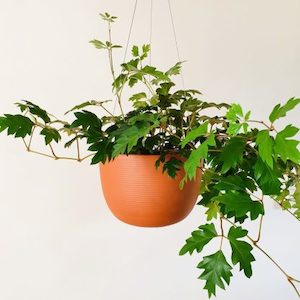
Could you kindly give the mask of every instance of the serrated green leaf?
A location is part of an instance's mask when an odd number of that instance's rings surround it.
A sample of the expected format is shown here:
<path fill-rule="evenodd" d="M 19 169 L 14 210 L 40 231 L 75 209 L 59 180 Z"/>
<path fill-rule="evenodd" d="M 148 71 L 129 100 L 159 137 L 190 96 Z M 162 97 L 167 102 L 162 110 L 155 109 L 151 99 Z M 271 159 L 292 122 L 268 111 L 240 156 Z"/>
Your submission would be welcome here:
<path fill-rule="evenodd" d="M 236 167 L 238 163 L 242 161 L 243 157 L 244 150 L 246 143 L 245 139 L 241 138 L 234 137 L 229 140 L 229 141 L 225 146 L 219 157 L 220 161 L 223 163 L 221 173 L 225 173 L 232 168 Z"/>
<path fill-rule="evenodd" d="M 189 142 L 193 141 L 197 138 L 206 134 L 207 134 L 208 130 L 208 123 L 206 120 L 206 122 L 202 124 L 198 127 L 188 132 L 185 138 L 181 143 L 181 147 L 184 148 Z"/>
<path fill-rule="evenodd" d="M 150 44 L 144 44 L 142 47 L 142 52 L 143 52 L 141 56 L 140 57 L 141 60 L 143 60 L 148 57 L 149 52 L 151 51 L 151 47 Z"/>
<path fill-rule="evenodd" d="M 18 115 L 5 114 L 4 116 L 0 118 L 0 132 L 4 131 L 6 128 L 7 130 L 8 135 L 14 135 L 15 138 L 24 138 L 28 135 L 31 135 L 32 129 L 34 125 L 34 124 L 29 118 L 22 115 Z"/>
<path fill-rule="evenodd" d="M 250 213 L 251 220 L 255 220 L 260 214 L 264 214 L 264 210 L 262 205 L 260 202 L 252 200 L 248 194 L 235 191 L 228 191 L 227 193 L 217 196 L 212 199 L 213 201 L 217 201 L 225 205 L 225 213 L 231 215 L 231 214 L 238 218 L 247 216 L 248 213 Z"/>
<path fill-rule="evenodd" d="M 271 138 L 268 130 L 263 130 L 259 132 L 256 139 L 256 143 L 258 146 L 258 148 L 259 154 L 262 160 L 271 168 L 273 168 L 273 150 L 274 142 L 272 138 Z"/>
<path fill-rule="evenodd" d="M 139 124 L 133 125 L 122 130 L 120 135 L 118 136 L 114 145 L 113 150 L 112 156 L 113 158 L 121 154 L 128 153 L 132 150 L 132 149 L 137 143 L 139 139 L 146 136 L 149 132 L 151 128 L 150 124 L 146 122 L 144 122 Z"/>
<path fill-rule="evenodd" d="M 288 126 L 277 134 L 275 139 L 274 148 L 274 152 L 285 162 L 289 159 L 294 162 L 298 164 L 300 163 L 300 152 L 298 149 L 299 141 L 297 140 L 288 139 L 288 138 L 293 136 L 298 133 L 299 129 L 293 126 L 289 125 Z"/>
<path fill-rule="evenodd" d="M 237 135 L 240 131 L 243 126 L 247 124 L 244 123 L 230 123 L 229 127 L 227 128 L 226 133 L 228 133 L 230 135 Z"/>
<path fill-rule="evenodd" d="M 187 175 L 187 177 L 191 180 L 195 178 L 197 169 L 199 167 L 201 163 L 201 159 L 205 159 L 207 157 L 208 153 L 208 147 L 210 146 L 214 146 L 216 145 L 215 140 L 215 135 L 211 133 L 207 139 L 195 150 L 193 150 L 184 165 L 184 169 Z"/>
<path fill-rule="evenodd" d="M 265 163 L 261 160 L 263 159 L 258 158 L 257 161 L 254 166 L 254 175 L 257 182 L 262 191 L 265 195 L 277 195 L 280 193 L 280 189 L 281 183 L 279 179 L 279 173 L 277 169 L 273 168 L 273 170 Z"/>
<path fill-rule="evenodd" d="M 133 56 L 135 57 L 139 57 L 139 50 L 138 46 L 134 45 L 132 48 L 132 52 L 131 50 Z"/>
<path fill-rule="evenodd" d="M 292 98 L 288 100 L 287 103 L 281 106 L 280 104 L 277 104 L 272 111 L 269 117 L 269 119 L 272 123 L 280 118 L 285 117 L 287 112 L 293 109 L 300 103 L 300 99 L 298 99 Z"/>
<path fill-rule="evenodd" d="M 235 103 L 231 105 L 231 106 L 228 110 L 226 114 L 226 118 L 231 122 L 235 122 L 239 117 L 243 117 L 243 112 L 241 106 L 239 104 L 235 104 Z"/>
<path fill-rule="evenodd" d="M 220 287 L 221 289 L 225 289 L 224 281 L 229 285 L 232 275 L 231 271 L 232 269 L 231 265 L 227 262 L 223 252 L 220 250 L 215 253 L 209 256 L 205 256 L 201 262 L 196 266 L 200 269 L 204 269 L 203 273 L 198 277 L 206 282 L 204 289 L 208 290 L 209 299 L 212 295 L 216 295 L 216 286 Z"/>
<path fill-rule="evenodd" d="M 42 135 L 45 137 L 45 144 L 47 145 L 49 144 L 54 140 L 57 144 L 61 138 L 61 136 L 59 132 L 54 128 L 48 127 L 46 127 L 42 129 L 40 133 Z"/>
<path fill-rule="evenodd" d="M 177 172 L 181 169 L 182 163 L 183 162 L 174 157 L 171 158 L 163 164 L 163 173 L 166 172 L 171 178 L 175 178 L 177 174 Z"/>
<path fill-rule="evenodd" d="M 101 120 L 93 113 L 83 110 L 85 111 L 79 112 L 75 112 L 74 114 L 76 118 L 76 120 L 71 123 L 70 128 L 82 127 L 83 130 L 86 130 L 91 127 L 96 128 L 101 128 L 102 124 Z"/>
<path fill-rule="evenodd" d="M 295 185 L 295 191 L 293 195 L 294 198 L 296 203 L 299 205 L 299 209 L 300 207 L 300 182 L 297 182 Z"/>
<path fill-rule="evenodd" d="M 242 229 L 242 227 L 236 227 L 232 226 L 229 231 L 228 235 L 228 239 L 229 239 L 232 251 L 232 257 L 231 255 L 232 263 L 235 265 L 239 263 L 240 267 L 240 270 L 244 270 L 245 275 L 249 278 L 252 276 L 252 268 L 251 263 L 256 260 L 255 259 L 251 252 L 253 248 L 250 244 L 244 241 L 239 240 L 239 239 L 244 237 L 248 234 L 247 230 Z"/>
<path fill-rule="evenodd" d="M 33 115 L 42 119 L 45 123 L 49 123 L 51 120 L 48 114 L 45 110 L 41 108 L 37 105 L 29 101 L 25 100 L 23 101 L 30 112 Z"/>
<path fill-rule="evenodd" d="M 95 48 L 100 49 L 107 49 L 107 45 L 103 42 L 95 39 L 94 40 L 90 40 L 92 41 L 88 42 L 95 46 Z"/>
<path fill-rule="evenodd" d="M 171 76 L 180 74 L 182 65 L 183 62 L 177 62 L 176 64 L 169 69 L 166 73 L 167 76 Z"/>
<path fill-rule="evenodd" d="M 214 189 L 219 190 L 229 191 L 234 190 L 238 191 L 245 190 L 246 186 L 245 178 L 242 178 L 238 175 L 231 175 L 229 176 L 223 177 L 223 176 L 219 178 L 219 182 L 218 183 L 214 185 Z"/>
<path fill-rule="evenodd" d="M 208 209 L 207 210 L 205 213 L 207 216 L 207 221 L 211 221 L 213 219 L 217 219 L 218 214 L 219 210 L 218 206 L 216 202 L 210 202 L 207 206 Z"/>
<path fill-rule="evenodd" d="M 111 100 L 98 101 L 92 100 L 91 101 L 87 101 L 75 106 L 66 112 L 65 115 L 71 112 L 78 110 L 80 110 L 86 107 L 91 106 L 101 106 L 106 103 L 111 102 Z"/>
<path fill-rule="evenodd" d="M 198 230 L 192 232 L 191 237 L 186 240 L 186 243 L 182 248 L 179 253 L 179 255 L 183 255 L 187 253 L 192 254 L 195 250 L 199 253 L 203 250 L 204 246 L 210 242 L 213 238 L 217 237 L 217 233 L 214 224 L 204 224 L 206 225 L 201 225 Z"/>

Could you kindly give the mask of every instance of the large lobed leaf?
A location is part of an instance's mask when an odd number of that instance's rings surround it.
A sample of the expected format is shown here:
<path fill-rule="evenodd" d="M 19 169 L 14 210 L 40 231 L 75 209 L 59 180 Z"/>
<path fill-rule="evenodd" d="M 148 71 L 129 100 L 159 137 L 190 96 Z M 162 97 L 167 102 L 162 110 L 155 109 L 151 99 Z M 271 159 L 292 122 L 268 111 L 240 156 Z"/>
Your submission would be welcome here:
<path fill-rule="evenodd" d="M 191 237 L 186 240 L 186 243 L 182 248 L 179 253 L 181 255 L 188 253 L 191 255 L 194 251 L 201 252 L 206 244 L 208 244 L 213 238 L 217 237 L 217 233 L 214 224 L 204 224 L 206 225 L 201 225 L 198 230 L 192 232 Z"/>
<path fill-rule="evenodd" d="M 204 269 L 203 273 L 198 277 L 201 279 L 206 281 L 204 288 L 208 291 L 209 299 L 212 295 L 216 295 L 216 286 L 220 287 L 221 289 L 225 289 L 225 282 L 229 285 L 232 274 L 231 272 L 232 268 L 230 264 L 227 261 L 222 251 L 220 250 L 215 253 L 211 255 L 205 256 L 201 262 L 196 266 L 200 269 Z"/>

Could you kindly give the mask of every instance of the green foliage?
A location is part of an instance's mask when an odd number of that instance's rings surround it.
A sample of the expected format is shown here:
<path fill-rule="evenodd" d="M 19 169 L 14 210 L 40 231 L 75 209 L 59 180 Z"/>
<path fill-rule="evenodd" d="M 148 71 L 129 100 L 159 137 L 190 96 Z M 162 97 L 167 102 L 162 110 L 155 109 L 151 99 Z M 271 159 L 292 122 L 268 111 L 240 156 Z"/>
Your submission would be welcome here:
<path fill-rule="evenodd" d="M 295 163 L 298 164 L 300 163 L 300 152 L 298 149 L 299 141 L 289 139 L 289 138 L 294 136 L 298 133 L 299 129 L 293 126 L 289 125 L 288 126 L 277 134 L 275 139 L 274 152 L 285 162 L 289 159 Z"/>
<path fill-rule="evenodd" d="M 243 157 L 244 150 L 246 142 L 246 140 L 240 137 L 234 137 L 228 140 L 228 142 L 223 149 L 219 157 L 219 158 L 222 163 L 222 173 L 226 173 L 228 171 L 232 168 L 236 168 L 237 164 L 242 161 Z"/>
<path fill-rule="evenodd" d="M 48 127 L 46 127 L 41 130 L 41 136 L 42 134 L 45 138 L 45 144 L 47 145 L 49 144 L 54 140 L 57 144 L 61 138 L 61 136 L 59 132 L 54 128 Z"/>
<path fill-rule="evenodd" d="M 111 100 L 98 101 L 92 100 L 91 101 L 87 101 L 75 106 L 66 112 L 65 115 L 71 112 L 78 110 L 82 110 L 82 109 L 87 107 L 90 106 L 98 106 L 102 107 L 105 104 L 109 102 L 111 102 Z"/>
<path fill-rule="evenodd" d="M 173 179 L 185 172 L 180 184 L 181 189 L 190 180 L 195 180 L 202 169 L 202 180 L 198 205 L 204 209 L 207 221 L 212 222 L 198 227 L 190 236 L 180 251 L 180 255 L 187 254 L 200 253 L 209 242 L 220 240 L 219 250 L 211 255 L 205 256 L 198 266 L 203 271 L 200 278 L 206 281 L 205 287 L 210 297 L 216 294 L 216 287 L 224 288 L 230 281 L 232 268 L 223 254 L 223 244 L 229 241 L 232 265 L 238 265 L 248 278 L 252 275 L 252 264 L 255 259 L 252 253 L 252 246 L 257 247 L 257 241 L 248 236 L 248 231 L 238 226 L 246 220 L 253 221 L 264 214 L 263 196 L 269 196 L 286 211 L 300 221 L 300 158 L 298 133 L 299 129 L 292 125 L 288 125 L 284 128 L 275 128 L 273 122 L 284 117 L 300 103 L 300 98 L 292 98 L 285 103 L 276 105 L 269 117 L 270 123 L 250 118 L 250 111 L 245 112 L 240 104 L 217 103 L 203 100 L 200 92 L 195 89 L 177 89 L 172 77 L 180 74 L 183 62 L 178 62 L 164 71 L 148 63 L 146 59 L 150 53 L 150 45 L 133 46 L 131 50 L 132 57 L 122 63 L 119 69 L 114 68 L 113 49 L 122 47 L 111 41 L 111 25 L 117 18 L 107 13 L 99 14 L 109 28 L 108 41 L 95 39 L 90 42 L 98 49 L 106 49 L 113 78 L 112 87 L 113 94 L 120 113 L 111 110 L 108 101 L 86 101 L 71 108 L 67 113 L 73 112 L 71 123 L 58 119 L 30 101 L 23 101 L 17 104 L 21 114 L 6 114 L 0 117 L 0 132 L 7 131 L 8 135 L 23 139 L 29 152 L 34 132 L 43 137 L 46 146 L 51 143 L 63 141 L 66 135 L 65 147 L 69 148 L 76 143 L 77 157 L 71 160 L 81 161 L 91 156 L 91 164 L 106 163 L 124 154 L 157 155 L 156 167 Z M 87 145 L 87 150 L 92 154 L 82 157 L 79 148 L 84 141 Z M 127 113 L 123 108 L 124 97 L 133 106 Z M 104 116 L 85 110 L 89 106 L 103 111 Z M 226 228 L 222 224 L 227 221 L 232 225 L 226 237 Z M 133 88 L 134 92 L 128 93 L 127 88 Z M 44 156 L 50 156 L 48 148 Z M 63 159 L 53 154 L 54 159 Z"/>
<path fill-rule="evenodd" d="M 213 238 L 217 237 L 217 233 L 214 224 L 207 224 L 199 226 L 199 230 L 193 231 L 191 235 L 193 235 L 191 237 L 186 240 L 186 243 L 180 251 L 179 254 L 182 255 L 188 253 L 191 255 L 194 251 L 201 252 L 206 244 L 208 244 Z"/>
<path fill-rule="evenodd" d="M 187 175 L 188 179 L 194 179 L 196 176 L 197 168 L 199 168 L 201 163 L 201 159 L 203 159 L 207 158 L 209 146 L 214 146 L 216 145 L 215 141 L 215 137 L 214 134 L 210 134 L 208 138 L 202 143 L 200 145 L 197 149 L 193 150 L 184 165 L 184 169 Z"/>
<path fill-rule="evenodd" d="M 205 122 L 198 127 L 190 131 L 189 132 L 185 138 L 181 143 L 181 146 L 184 148 L 189 142 L 193 141 L 199 137 L 204 135 L 207 134 L 208 128 L 208 122 Z"/>
<path fill-rule="evenodd" d="M 171 178 L 175 178 L 177 174 L 177 172 L 181 169 L 182 165 L 182 161 L 177 159 L 178 158 L 172 157 L 164 163 L 163 168 L 163 172 L 167 172 L 167 173 Z"/>
<path fill-rule="evenodd" d="M 284 117 L 285 117 L 287 112 L 292 110 L 293 109 L 300 103 L 300 99 L 298 99 L 292 98 L 288 100 L 287 103 L 281 106 L 280 104 L 277 104 L 272 111 L 269 117 L 269 119 L 272 123 L 278 119 Z"/>
<path fill-rule="evenodd" d="M 273 168 L 273 152 L 274 142 L 272 138 L 271 136 L 270 138 L 269 131 L 267 130 L 263 130 L 259 132 L 257 136 L 256 143 L 258 146 L 258 147 L 259 154 L 264 163 L 265 162 L 270 168 Z"/>
<path fill-rule="evenodd" d="M 203 273 L 198 277 L 206 281 L 204 288 L 208 291 L 209 299 L 212 295 L 216 295 L 216 286 L 220 287 L 221 289 L 225 289 L 225 282 L 229 285 L 232 274 L 231 272 L 232 268 L 226 259 L 222 251 L 220 250 L 215 253 L 209 256 L 205 256 L 201 262 L 196 266 L 200 269 L 204 269 Z"/>
<path fill-rule="evenodd" d="M 264 214 L 264 210 L 262 205 L 260 202 L 252 200 L 248 194 L 235 191 L 228 191 L 227 193 L 214 197 L 213 200 L 223 204 L 224 206 L 224 212 L 228 217 L 235 216 L 237 219 L 246 217 L 247 213 L 250 213 L 251 220 L 255 220 L 260 214 Z"/>
<path fill-rule="evenodd" d="M 83 129 L 81 130 L 86 130 L 90 128 L 91 127 L 99 128 L 100 129 L 102 124 L 100 119 L 93 113 L 83 110 L 85 111 L 73 113 L 75 114 L 76 119 L 71 123 L 70 128 L 74 128 L 79 127 Z"/>
<path fill-rule="evenodd" d="M 2 117 L 0 117 L 0 132 L 1 132 L 7 129 L 7 134 L 10 135 L 14 135 L 15 138 L 25 138 L 26 136 L 31 134 L 34 124 L 29 118 L 22 115 L 16 115 L 6 114 Z"/>
<path fill-rule="evenodd" d="M 255 259 L 251 252 L 253 248 L 250 244 L 244 241 L 240 240 L 240 238 L 244 238 L 248 233 L 248 231 L 243 229 L 240 227 L 236 227 L 232 226 L 229 231 L 228 236 L 232 250 L 232 263 L 235 265 L 239 263 L 240 267 L 240 270 L 244 270 L 245 275 L 249 278 L 252 276 L 252 268 L 251 263 L 256 260 Z"/>
<path fill-rule="evenodd" d="M 51 120 L 47 112 L 43 109 L 29 101 L 24 100 L 23 103 L 16 103 L 17 105 L 20 109 L 23 112 L 28 110 L 31 114 L 37 117 L 42 119 L 45 123 L 49 123 Z"/>

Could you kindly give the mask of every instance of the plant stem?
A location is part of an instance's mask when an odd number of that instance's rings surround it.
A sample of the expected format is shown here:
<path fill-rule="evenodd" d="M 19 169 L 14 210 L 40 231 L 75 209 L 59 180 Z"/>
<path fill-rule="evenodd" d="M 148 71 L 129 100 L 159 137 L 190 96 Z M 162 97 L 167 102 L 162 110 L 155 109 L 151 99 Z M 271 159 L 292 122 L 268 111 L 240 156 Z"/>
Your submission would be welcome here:
<path fill-rule="evenodd" d="M 108 49 L 108 53 L 110 68 L 113 79 L 114 83 L 116 79 L 115 74 L 113 61 L 113 57 L 112 50 L 111 46 Z M 121 98 L 118 90 L 116 88 L 116 93 L 118 104 L 122 115 L 124 118 L 124 114 L 121 102 Z M 111 24 L 109 20 L 108 23 L 108 32 L 110 45 L 113 45 L 112 44 L 112 39 L 111 28 Z"/>
<path fill-rule="evenodd" d="M 221 236 L 220 249 L 221 251 L 223 243 L 224 235 L 223 220 L 223 216 L 220 216 L 220 222 Z"/>
<path fill-rule="evenodd" d="M 294 283 L 295 282 L 300 282 L 300 281 L 292 277 L 285 271 L 283 269 L 265 250 L 261 248 L 253 238 L 248 235 L 246 237 L 251 241 L 252 245 L 262 252 L 280 271 L 284 274 L 288 281 L 290 283 L 300 299 L 300 293 Z M 236 227 L 238 226 L 233 222 L 226 218 L 223 218 L 228 222 L 233 226 Z"/>
<path fill-rule="evenodd" d="M 76 140 L 77 155 L 78 162 L 79 161 L 81 161 L 80 154 L 80 149 L 79 142 L 78 138 Z M 76 133 L 76 137 L 78 137 L 78 136 Z"/>
<path fill-rule="evenodd" d="M 300 220 L 292 211 L 287 208 L 286 208 L 279 202 L 275 199 L 271 197 L 269 198 L 271 199 L 279 205 L 282 209 L 282 210 L 286 211 L 291 215 L 298 221 L 300 221 Z"/>

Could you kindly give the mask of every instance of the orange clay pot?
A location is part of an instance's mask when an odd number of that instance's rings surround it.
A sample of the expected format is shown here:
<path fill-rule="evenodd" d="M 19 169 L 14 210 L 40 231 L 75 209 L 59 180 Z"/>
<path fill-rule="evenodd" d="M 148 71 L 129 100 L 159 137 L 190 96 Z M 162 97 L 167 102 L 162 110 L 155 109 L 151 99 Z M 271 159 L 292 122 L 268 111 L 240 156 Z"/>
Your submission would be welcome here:
<path fill-rule="evenodd" d="M 144 227 L 159 227 L 174 224 L 184 219 L 192 210 L 196 202 L 199 193 L 201 177 L 201 170 L 199 169 L 196 180 L 187 182 L 182 190 L 179 189 L 179 184 L 184 175 L 184 170 L 182 169 L 178 172 L 175 179 L 170 178 L 166 173 L 162 173 L 162 167 L 155 169 L 155 163 L 160 155 L 121 155 L 112 161 L 104 164 L 100 164 L 100 170 L 102 187 L 105 199 L 110 209 L 115 216 L 122 221 L 129 224 Z"/>

